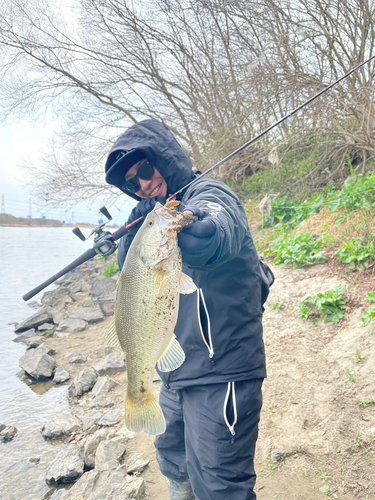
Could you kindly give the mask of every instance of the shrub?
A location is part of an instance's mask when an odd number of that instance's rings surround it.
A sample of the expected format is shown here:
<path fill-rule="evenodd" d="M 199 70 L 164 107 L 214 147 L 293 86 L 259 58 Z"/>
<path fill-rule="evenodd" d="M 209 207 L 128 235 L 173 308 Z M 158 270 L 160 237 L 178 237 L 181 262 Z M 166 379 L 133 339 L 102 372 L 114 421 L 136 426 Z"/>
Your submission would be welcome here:
<path fill-rule="evenodd" d="M 275 255 L 274 264 L 287 263 L 295 264 L 298 268 L 316 262 L 324 262 L 326 259 L 321 250 L 322 242 L 318 239 L 314 240 L 311 233 L 304 231 L 295 235 L 286 234 L 281 240 L 277 240 L 271 243 L 268 249 L 264 252 L 264 256 L 270 254 Z"/>
<path fill-rule="evenodd" d="M 104 268 L 104 272 L 99 274 L 104 275 L 107 277 L 110 277 L 117 273 L 119 269 L 118 266 L 117 262 L 112 262 L 105 267 L 107 268 Z"/>
<path fill-rule="evenodd" d="M 310 296 L 298 303 L 299 309 L 299 316 L 308 319 L 314 319 L 319 316 L 323 319 L 325 323 L 330 322 L 339 322 L 343 317 L 346 306 L 347 298 L 345 295 L 345 285 L 340 285 L 323 293 L 319 293 L 315 296 Z"/>
<path fill-rule="evenodd" d="M 368 292 L 366 296 L 366 300 L 370 302 L 373 302 L 368 310 L 363 313 L 362 318 L 362 319 L 364 326 L 368 326 L 370 322 L 372 317 L 375 317 L 375 291 L 370 291 L 372 292 Z"/>

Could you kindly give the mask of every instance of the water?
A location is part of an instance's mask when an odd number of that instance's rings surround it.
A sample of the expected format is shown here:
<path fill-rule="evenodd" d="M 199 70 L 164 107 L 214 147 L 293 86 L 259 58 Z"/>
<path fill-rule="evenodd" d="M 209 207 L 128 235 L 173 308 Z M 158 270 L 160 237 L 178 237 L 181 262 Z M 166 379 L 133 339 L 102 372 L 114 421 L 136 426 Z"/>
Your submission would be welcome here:
<path fill-rule="evenodd" d="M 86 250 L 91 244 L 82 242 L 67 228 L 38 228 L 0 227 L 0 400 L 0 423 L 17 426 L 18 432 L 17 436 L 12 442 L 0 443 L 0 500 L 40 500 L 49 489 L 44 482 L 44 471 L 49 461 L 53 459 L 56 453 L 55 447 L 49 442 L 44 441 L 40 433 L 40 427 L 58 412 L 68 411 L 67 386 L 53 387 L 43 394 L 39 394 L 18 379 L 15 374 L 19 371 L 19 360 L 26 351 L 24 344 L 14 343 L 14 327 L 7 323 L 18 322 L 35 313 L 22 299 L 22 295 L 41 283 L 64 267 Z M 29 458 L 40 458 L 40 465 L 30 467 Z M 39 300 L 45 291 L 55 288 L 51 285 L 29 301 Z"/>

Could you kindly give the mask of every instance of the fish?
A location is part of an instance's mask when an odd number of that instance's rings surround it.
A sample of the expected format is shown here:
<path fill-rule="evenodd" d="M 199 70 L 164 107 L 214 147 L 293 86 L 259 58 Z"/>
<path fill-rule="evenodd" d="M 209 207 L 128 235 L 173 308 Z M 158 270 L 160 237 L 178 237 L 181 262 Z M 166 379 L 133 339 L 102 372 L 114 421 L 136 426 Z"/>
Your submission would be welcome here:
<path fill-rule="evenodd" d="M 165 432 L 166 425 L 163 413 L 153 391 L 153 377 L 156 364 L 160 371 L 167 372 L 180 368 L 185 359 L 185 354 L 174 333 L 178 314 L 180 293 L 192 293 L 196 291 L 196 287 L 192 279 L 182 272 L 182 262 L 177 233 L 198 218 L 173 209 L 177 202 L 171 202 L 165 206 L 157 202 L 154 209 L 147 215 L 130 246 L 118 282 L 114 319 L 107 336 L 106 344 L 120 347 L 125 354 L 127 371 L 127 387 L 125 399 L 125 424 L 128 429 L 137 432 L 143 430 L 151 435 L 157 435 Z"/>

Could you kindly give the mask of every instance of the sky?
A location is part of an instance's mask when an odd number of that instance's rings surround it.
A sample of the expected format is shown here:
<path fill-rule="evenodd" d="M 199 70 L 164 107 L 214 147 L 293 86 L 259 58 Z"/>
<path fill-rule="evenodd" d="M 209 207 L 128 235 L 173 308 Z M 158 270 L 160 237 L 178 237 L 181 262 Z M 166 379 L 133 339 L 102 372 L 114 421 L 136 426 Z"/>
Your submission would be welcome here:
<path fill-rule="evenodd" d="M 41 151 L 47 147 L 47 140 L 58 125 L 58 122 L 54 121 L 33 125 L 23 119 L 10 124 L 0 126 L 0 203 L 4 194 L 5 213 L 20 217 L 27 217 L 30 212 L 30 202 L 32 218 L 38 218 L 44 215 L 48 218 L 55 218 L 62 221 L 75 223 L 80 222 L 87 222 L 95 225 L 102 216 L 99 214 L 100 202 L 96 201 L 94 206 L 89 206 L 90 202 L 79 204 L 72 208 L 64 207 L 54 209 L 47 207 L 41 209 L 38 202 L 30 194 L 30 188 L 24 183 L 25 171 L 22 165 L 28 157 L 32 163 L 37 164 Z M 113 222 L 118 225 L 122 225 L 126 220 L 135 202 L 129 201 L 124 197 L 124 204 L 119 207 L 118 200 L 115 207 L 106 206 L 113 217 Z"/>

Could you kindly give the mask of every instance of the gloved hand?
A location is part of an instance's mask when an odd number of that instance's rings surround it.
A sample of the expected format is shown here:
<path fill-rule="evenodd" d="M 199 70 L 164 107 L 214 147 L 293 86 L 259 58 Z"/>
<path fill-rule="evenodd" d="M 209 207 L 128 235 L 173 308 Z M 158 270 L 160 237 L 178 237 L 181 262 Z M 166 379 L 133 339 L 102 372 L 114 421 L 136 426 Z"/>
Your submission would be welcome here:
<path fill-rule="evenodd" d="M 158 197 L 154 197 L 141 200 L 138 204 L 133 210 L 133 213 L 135 216 L 134 220 L 142 216 L 143 217 L 145 218 L 149 212 L 151 212 L 155 206 L 157 202 L 161 203 L 163 206 L 166 202 L 166 198 L 162 196 L 156 196 Z"/>
<path fill-rule="evenodd" d="M 182 258 L 184 262 L 189 265 L 199 267 L 204 266 L 214 255 L 219 249 L 220 238 L 219 229 L 212 216 L 197 207 L 191 206 L 186 206 L 183 212 L 189 211 L 198 217 L 198 221 L 194 222 L 182 230 L 178 235 L 179 244 L 182 254 Z"/>

